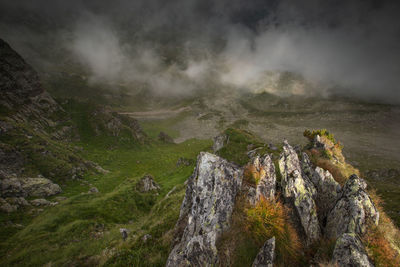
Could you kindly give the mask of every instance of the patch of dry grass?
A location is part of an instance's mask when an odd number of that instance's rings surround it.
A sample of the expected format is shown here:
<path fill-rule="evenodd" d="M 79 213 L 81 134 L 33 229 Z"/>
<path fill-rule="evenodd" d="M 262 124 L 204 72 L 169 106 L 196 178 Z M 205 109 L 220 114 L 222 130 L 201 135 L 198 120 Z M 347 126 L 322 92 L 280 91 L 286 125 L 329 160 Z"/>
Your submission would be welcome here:
<path fill-rule="evenodd" d="M 400 267 L 400 231 L 396 227 L 391 220 L 383 210 L 382 206 L 383 202 L 381 198 L 376 194 L 375 190 L 369 190 L 369 194 L 375 205 L 379 211 L 380 215 L 379 222 L 378 226 L 371 226 L 368 231 L 363 237 L 363 241 L 366 246 L 369 256 L 374 262 L 375 266 L 380 267 Z"/>
<path fill-rule="evenodd" d="M 301 252 L 303 248 L 296 231 L 292 225 L 288 215 L 288 209 L 279 201 L 271 201 L 262 198 L 255 206 L 248 206 L 244 192 L 238 198 L 233 216 L 231 228 L 220 240 L 218 246 L 218 250 L 220 254 L 221 264 L 224 266 L 246 266 L 251 265 L 261 246 L 269 239 L 275 236 L 276 242 L 276 255 L 275 266 L 302 266 L 303 260 L 303 256 Z"/>

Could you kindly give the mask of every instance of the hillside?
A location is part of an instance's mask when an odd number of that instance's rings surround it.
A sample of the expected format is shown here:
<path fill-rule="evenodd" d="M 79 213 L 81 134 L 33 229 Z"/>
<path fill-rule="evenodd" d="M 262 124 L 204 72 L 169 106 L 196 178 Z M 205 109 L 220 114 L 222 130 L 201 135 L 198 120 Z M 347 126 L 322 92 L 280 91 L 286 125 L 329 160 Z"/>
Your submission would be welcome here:
<path fill-rule="evenodd" d="M 304 99 L 282 98 L 263 94 L 229 95 L 211 90 L 198 96 L 178 99 L 163 99 L 140 93 L 122 96 L 117 92 L 99 93 L 87 85 L 81 93 L 89 97 L 71 97 L 67 94 L 57 94 L 57 87 L 45 90 L 36 72 L 7 44 L 0 39 L 0 130 L 0 221 L 1 225 L 0 266 L 282 266 L 400 266 L 400 232 L 391 220 L 398 220 L 397 203 L 391 199 L 391 192 L 398 192 L 396 173 L 387 178 L 387 166 L 395 166 L 391 161 L 382 167 L 375 159 L 391 156 L 392 150 L 369 158 L 364 146 L 348 143 L 358 136 L 346 139 L 346 148 L 327 130 L 303 131 L 310 126 L 318 124 L 312 111 L 325 104 L 325 116 L 336 122 L 344 113 L 329 113 L 335 108 L 336 100 L 306 100 L 318 107 L 303 108 Z M 374 120 L 395 114 L 391 107 L 361 103 L 355 109 L 352 102 L 343 102 L 348 110 L 346 124 L 358 127 L 354 122 L 375 113 Z M 347 160 L 347 149 L 362 155 L 361 171 Z M 379 197 L 374 188 L 386 188 Z M 381 171 L 364 172 L 379 166 Z M 382 198 L 392 202 L 382 204 Z M 48 79 L 45 86 L 52 86 Z"/>

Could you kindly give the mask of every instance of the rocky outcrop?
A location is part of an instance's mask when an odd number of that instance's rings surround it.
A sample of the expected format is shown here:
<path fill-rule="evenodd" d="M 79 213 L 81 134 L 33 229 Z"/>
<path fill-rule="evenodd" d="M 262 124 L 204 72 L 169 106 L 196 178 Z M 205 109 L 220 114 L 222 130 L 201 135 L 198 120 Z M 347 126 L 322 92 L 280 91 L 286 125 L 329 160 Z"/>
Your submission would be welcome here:
<path fill-rule="evenodd" d="M 149 175 L 145 175 L 145 176 L 140 179 L 140 180 L 136 185 L 137 191 L 138 189 L 141 193 L 142 192 L 156 191 L 160 189 L 160 187 L 154 180 L 153 176 Z"/>
<path fill-rule="evenodd" d="M 284 198 L 292 204 L 296 210 L 307 238 L 307 244 L 310 244 L 320 238 L 321 232 L 317 215 L 317 207 L 314 200 L 316 194 L 316 190 L 313 184 L 310 180 L 308 176 L 304 173 L 297 154 L 295 150 L 290 146 L 286 140 L 284 142 L 283 151 L 279 159 L 279 166 L 282 178 L 282 189 Z"/>
<path fill-rule="evenodd" d="M 317 193 L 315 200 L 316 204 L 318 208 L 318 217 L 320 222 L 324 222 L 328 214 L 332 209 L 341 195 L 342 192 L 341 187 L 334 179 L 332 175 L 331 175 L 329 171 L 325 171 L 317 166 L 311 177 L 312 181 L 315 186 Z"/>
<path fill-rule="evenodd" d="M 354 266 L 361 267 L 371 267 L 375 266 L 369 261 L 367 254 L 361 241 L 356 234 L 344 233 L 337 241 L 333 253 L 332 264 L 342 267 Z"/>
<path fill-rule="evenodd" d="M 269 155 L 262 156 L 264 157 L 255 156 L 246 167 L 247 169 L 251 170 L 253 177 L 256 177 L 255 186 L 254 188 L 251 184 L 248 189 L 248 199 L 251 205 L 255 205 L 261 198 L 273 200 L 275 198 L 276 188 L 276 178 L 275 167 Z"/>
<path fill-rule="evenodd" d="M 228 135 L 224 134 L 220 134 L 220 135 L 214 137 L 213 140 L 214 141 L 213 146 L 213 152 L 215 153 L 221 149 L 223 147 L 229 142 L 229 138 Z"/>
<path fill-rule="evenodd" d="M 22 187 L 22 188 L 26 193 L 28 196 L 37 197 L 46 197 L 58 194 L 62 192 L 60 186 L 45 178 L 23 178 L 25 179 L 21 179 Z"/>
<path fill-rule="evenodd" d="M 126 132 L 130 134 L 133 139 L 141 143 L 145 142 L 147 137 L 137 120 L 126 115 L 118 113 L 103 107 L 99 107 L 91 113 L 91 118 L 90 123 L 95 132 L 96 135 L 106 134 L 107 135 L 116 137 L 120 136 L 122 132 Z"/>
<path fill-rule="evenodd" d="M 240 189 L 242 181 L 243 172 L 241 168 L 215 155 L 209 153 L 201 152 L 197 160 L 197 165 L 192 176 L 189 179 L 184 200 L 181 207 L 179 219 L 176 228 L 178 235 L 175 243 L 167 261 L 167 266 L 212 266 L 218 264 L 218 259 L 216 246 L 216 242 L 223 232 L 229 229 L 236 196 Z"/>
<path fill-rule="evenodd" d="M 25 104 L 24 101 L 25 99 L 37 96 L 43 93 L 44 91 L 40 84 L 38 76 L 36 72 L 4 41 L 0 39 L 0 83 L 2 104 L 9 106 L 7 107 L 16 106 L 20 106 Z"/>
<path fill-rule="evenodd" d="M 40 177 L 36 178 L 12 178 L 0 180 L 0 195 L 3 197 L 45 197 L 54 195 L 62 192 L 60 186 L 52 182 L 48 179 Z"/>
<path fill-rule="evenodd" d="M 365 233 L 368 224 L 373 224 L 377 225 L 379 220 L 379 213 L 371 199 L 366 191 L 367 185 L 364 180 L 360 178 L 356 175 L 352 175 L 347 181 L 344 186 L 342 196 L 337 202 L 333 209 L 329 214 L 327 218 L 326 235 L 329 238 L 337 238 L 341 236 L 345 233 L 350 233 L 361 234 Z"/>
<path fill-rule="evenodd" d="M 0 39 L 0 106 L 10 121 L 18 123 L 28 123 L 38 132 L 47 133 L 48 130 L 54 128 L 58 125 L 57 120 L 65 120 L 67 117 L 65 112 L 43 88 L 36 72 L 30 65 L 26 63 L 22 57 L 10 47 L 7 43 Z"/>
<path fill-rule="evenodd" d="M 267 240 L 260 250 L 255 259 L 252 266 L 255 267 L 273 267 L 274 260 L 275 256 L 275 237 L 271 238 L 272 239 Z"/>

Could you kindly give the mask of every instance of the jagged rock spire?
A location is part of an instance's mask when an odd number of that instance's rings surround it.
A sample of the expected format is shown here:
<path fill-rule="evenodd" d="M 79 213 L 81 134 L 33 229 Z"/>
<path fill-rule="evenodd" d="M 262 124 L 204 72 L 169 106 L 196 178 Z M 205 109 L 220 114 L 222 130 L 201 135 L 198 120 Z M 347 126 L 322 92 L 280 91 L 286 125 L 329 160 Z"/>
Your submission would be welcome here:
<path fill-rule="evenodd" d="M 307 245 L 319 239 L 321 235 L 321 231 L 318 220 L 317 213 L 317 208 L 313 197 L 316 195 L 316 190 L 314 186 L 302 169 L 297 153 L 289 144 L 286 140 L 284 142 L 283 151 L 280 156 L 279 161 L 279 165 L 282 178 L 282 189 L 284 198 L 288 201 L 292 203 L 296 210 L 307 239 Z"/>
<path fill-rule="evenodd" d="M 197 160 L 197 165 L 193 174 L 189 179 L 185 197 L 181 207 L 180 216 L 177 225 L 177 229 L 181 228 L 182 233 L 179 237 L 167 261 L 167 266 L 209 266 L 216 265 L 218 261 L 216 242 L 219 236 L 229 228 L 232 214 L 234 207 L 236 195 L 239 191 L 242 183 L 243 170 L 239 167 L 215 155 L 209 153 L 201 152 Z"/>

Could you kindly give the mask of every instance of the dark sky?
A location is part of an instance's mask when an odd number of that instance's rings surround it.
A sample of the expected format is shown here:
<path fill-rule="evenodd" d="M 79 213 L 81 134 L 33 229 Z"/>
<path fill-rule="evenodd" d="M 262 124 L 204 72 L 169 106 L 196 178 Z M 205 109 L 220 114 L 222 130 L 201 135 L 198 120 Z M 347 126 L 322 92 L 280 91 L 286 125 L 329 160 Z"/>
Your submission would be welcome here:
<path fill-rule="evenodd" d="M 223 73 L 218 74 L 220 81 L 242 87 L 250 87 L 251 83 L 260 79 L 266 71 L 288 71 L 298 73 L 324 88 L 337 86 L 359 96 L 371 97 L 388 102 L 400 103 L 400 6 L 399 1 L 353 0 L 346 1 L 330 0 L 278 1 L 240 0 L 140 0 L 134 1 L 124 0 L 108 1 L 104 0 L 70 1 L 60 0 L 10 1 L 0 0 L 0 36 L 29 58 L 51 65 L 58 48 L 63 49 L 80 60 L 96 76 L 118 79 L 132 75 L 131 71 L 145 73 L 149 77 L 160 72 L 167 77 L 156 84 L 168 83 L 172 78 L 165 73 L 165 58 L 170 58 L 186 71 L 190 79 L 201 80 L 198 75 L 206 69 L 214 68 L 222 61 L 228 66 Z M 185 84 L 174 85 L 184 91 Z M 52 49 L 42 49 L 48 46 Z"/>

